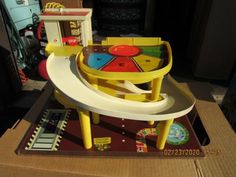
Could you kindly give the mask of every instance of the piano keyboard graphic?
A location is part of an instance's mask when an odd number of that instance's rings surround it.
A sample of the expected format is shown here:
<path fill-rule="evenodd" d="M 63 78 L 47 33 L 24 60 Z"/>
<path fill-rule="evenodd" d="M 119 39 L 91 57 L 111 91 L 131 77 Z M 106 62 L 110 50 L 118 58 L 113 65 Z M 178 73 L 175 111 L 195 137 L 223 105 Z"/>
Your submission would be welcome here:
<path fill-rule="evenodd" d="M 53 151 L 57 151 L 60 142 L 62 138 L 63 131 L 64 131 L 70 114 L 70 110 L 62 109 L 47 109 L 44 113 L 41 120 L 39 124 L 34 131 L 30 139 L 25 148 L 27 150 L 34 150 Z"/>

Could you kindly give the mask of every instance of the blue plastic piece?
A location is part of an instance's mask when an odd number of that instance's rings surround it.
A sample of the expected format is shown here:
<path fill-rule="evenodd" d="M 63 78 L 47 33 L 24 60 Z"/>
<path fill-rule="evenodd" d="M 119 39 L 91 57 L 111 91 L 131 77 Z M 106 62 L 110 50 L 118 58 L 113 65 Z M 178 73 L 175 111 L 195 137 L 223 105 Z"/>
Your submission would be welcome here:
<path fill-rule="evenodd" d="M 113 58 L 113 56 L 109 54 L 103 53 L 94 53 L 90 54 L 88 59 L 88 63 L 87 63 L 89 67 L 94 69 L 98 69 L 102 67 L 112 60 Z"/>

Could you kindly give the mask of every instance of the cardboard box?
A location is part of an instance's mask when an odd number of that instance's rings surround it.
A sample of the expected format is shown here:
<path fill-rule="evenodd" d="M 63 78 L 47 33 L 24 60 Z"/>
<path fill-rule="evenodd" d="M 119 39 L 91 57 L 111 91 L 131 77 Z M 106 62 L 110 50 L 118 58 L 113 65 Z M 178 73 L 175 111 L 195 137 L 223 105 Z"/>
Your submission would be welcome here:
<path fill-rule="evenodd" d="M 150 177 L 155 176 L 197 177 L 222 176 L 232 177 L 236 175 L 236 156 L 235 152 L 236 142 L 236 136 L 220 109 L 216 103 L 204 100 L 197 100 L 196 107 L 201 119 L 210 139 L 210 143 L 203 148 L 207 156 L 203 158 L 185 159 L 178 159 L 150 157 L 101 157 L 57 156 L 20 155 L 16 155 L 15 151 L 30 125 L 40 112 L 47 100 L 53 90 L 49 83 L 43 91 L 41 96 L 21 122 L 14 126 L 14 128 L 7 130 L 5 134 L 0 138 L 0 176 L 6 177 L 10 176 L 25 177 L 47 177 L 51 176 L 64 177 L 73 177 L 77 176 L 86 177 L 92 176 L 127 177 L 139 176 L 141 177 L 146 176 Z"/>

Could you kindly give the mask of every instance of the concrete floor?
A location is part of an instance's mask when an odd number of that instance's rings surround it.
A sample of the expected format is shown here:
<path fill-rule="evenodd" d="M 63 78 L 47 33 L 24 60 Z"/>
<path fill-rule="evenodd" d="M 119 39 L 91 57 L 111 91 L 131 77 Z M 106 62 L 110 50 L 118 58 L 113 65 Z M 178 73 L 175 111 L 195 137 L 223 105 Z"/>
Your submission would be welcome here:
<path fill-rule="evenodd" d="M 37 90 L 41 90 L 45 85 L 47 81 L 40 81 L 29 79 L 25 84 L 24 82 L 22 89 L 25 91 L 31 91 L 36 89 Z"/>

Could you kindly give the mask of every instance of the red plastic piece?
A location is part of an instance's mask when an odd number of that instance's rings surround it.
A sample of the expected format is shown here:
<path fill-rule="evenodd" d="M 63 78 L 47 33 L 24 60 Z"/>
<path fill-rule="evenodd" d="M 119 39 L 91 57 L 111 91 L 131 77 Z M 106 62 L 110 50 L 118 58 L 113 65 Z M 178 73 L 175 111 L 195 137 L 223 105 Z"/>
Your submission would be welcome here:
<path fill-rule="evenodd" d="M 66 42 L 67 43 L 71 46 L 76 46 L 78 44 L 77 39 L 73 36 L 68 36 L 70 37 L 66 37 L 62 38 L 62 42 Z"/>
<path fill-rule="evenodd" d="M 140 53 L 140 49 L 138 47 L 126 45 L 117 45 L 113 46 L 108 49 L 109 53 L 117 56 L 125 56 L 127 57 L 134 56 Z"/>
<path fill-rule="evenodd" d="M 18 68 L 19 73 L 20 77 L 22 83 L 26 83 L 27 82 L 29 78 L 27 77 L 26 76 L 22 69 Z"/>
<path fill-rule="evenodd" d="M 117 72 L 140 72 L 139 68 L 136 65 L 132 60 L 131 58 L 127 57 L 118 57 L 116 58 L 107 65 L 102 68 L 102 71 Z"/>
<path fill-rule="evenodd" d="M 41 61 L 38 66 L 38 70 L 39 74 L 43 79 L 48 80 L 49 80 L 49 78 L 46 67 L 46 60 L 45 59 Z"/>

